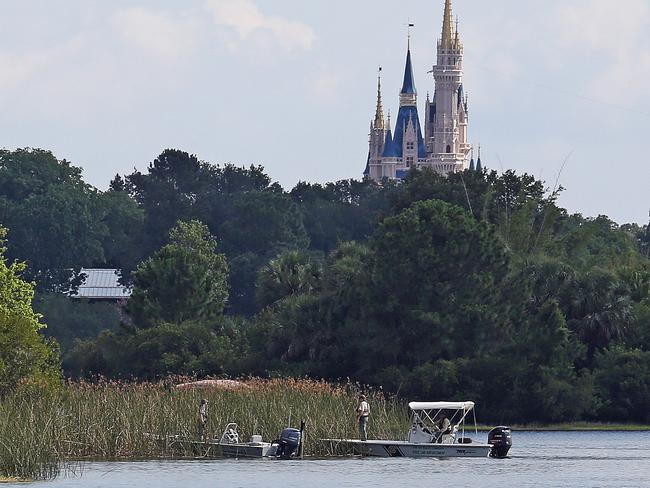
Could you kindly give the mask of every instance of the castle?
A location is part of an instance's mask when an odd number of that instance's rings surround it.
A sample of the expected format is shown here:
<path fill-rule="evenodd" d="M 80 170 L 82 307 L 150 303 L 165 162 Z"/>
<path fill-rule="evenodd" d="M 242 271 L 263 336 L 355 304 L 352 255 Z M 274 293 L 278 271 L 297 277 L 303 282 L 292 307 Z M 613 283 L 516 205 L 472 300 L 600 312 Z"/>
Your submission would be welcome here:
<path fill-rule="evenodd" d="M 453 26 L 451 0 L 445 0 L 444 15 L 441 39 L 437 42 L 437 63 L 432 70 L 435 86 L 433 99 L 426 95 L 424 133 L 420 121 L 417 105 L 417 97 L 412 66 L 409 36 L 403 85 L 399 97 L 399 108 L 394 133 L 391 127 L 390 114 L 386 120 L 383 110 L 381 88 L 381 69 L 378 79 L 377 103 L 375 116 L 370 126 L 369 151 L 364 175 L 380 182 L 383 178 L 400 179 L 406 176 L 411 168 L 429 167 L 443 175 L 470 169 L 481 170 L 480 152 L 476 166 L 470 156 L 472 148 L 468 141 L 468 102 L 463 85 L 463 45 L 460 39 L 457 22 Z"/>

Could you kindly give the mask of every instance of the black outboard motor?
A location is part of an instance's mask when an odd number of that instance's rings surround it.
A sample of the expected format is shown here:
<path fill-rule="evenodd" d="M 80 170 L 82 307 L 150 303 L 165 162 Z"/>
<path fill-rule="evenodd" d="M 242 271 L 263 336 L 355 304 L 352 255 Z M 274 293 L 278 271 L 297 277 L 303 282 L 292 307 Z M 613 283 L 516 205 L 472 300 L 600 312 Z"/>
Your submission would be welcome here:
<path fill-rule="evenodd" d="M 277 456 L 283 459 L 289 459 L 299 447 L 301 440 L 301 431 L 293 428 L 285 428 L 282 432 L 278 441 L 277 440 L 278 445 Z"/>
<path fill-rule="evenodd" d="M 499 426 L 491 430 L 488 434 L 488 444 L 492 445 L 490 453 L 490 457 L 502 459 L 507 457 L 509 451 L 512 445 L 512 435 L 510 427 L 504 426 Z"/>

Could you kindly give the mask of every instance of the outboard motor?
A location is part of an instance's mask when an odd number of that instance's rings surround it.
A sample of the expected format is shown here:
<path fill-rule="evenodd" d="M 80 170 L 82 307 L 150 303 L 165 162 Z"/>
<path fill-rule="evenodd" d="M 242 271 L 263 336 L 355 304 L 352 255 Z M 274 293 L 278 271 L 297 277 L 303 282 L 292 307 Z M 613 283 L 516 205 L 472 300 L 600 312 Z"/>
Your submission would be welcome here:
<path fill-rule="evenodd" d="M 282 432 L 279 439 L 277 441 L 278 447 L 276 455 L 282 459 L 289 459 L 299 447 L 301 440 L 301 431 L 293 428 L 285 428 Z"/>
<path fill-rule="evenodd" d="M 510 427 L 504 426 L 497 426 L 488 433 L 488 444 L 492 445 L 490 452 L 490 457 L 502 459 L 507 457 L 509 451 L 512 445 L 512 435 Z"/>

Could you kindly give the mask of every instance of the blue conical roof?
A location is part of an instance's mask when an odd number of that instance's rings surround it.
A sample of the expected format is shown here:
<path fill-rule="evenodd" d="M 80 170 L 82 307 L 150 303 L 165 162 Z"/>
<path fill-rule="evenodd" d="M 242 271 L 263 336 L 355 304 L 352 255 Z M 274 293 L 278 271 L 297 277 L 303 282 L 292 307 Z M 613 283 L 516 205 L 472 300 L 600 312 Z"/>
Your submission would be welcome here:
<path fill-rule="evenodd" d="M 383 152 L 382 157 L 389 158 L 398 157 L 399 155 L 393 142 L 392 132 L 390 128 L 389 128 L 386 133 L 384 148 Z"/>
<path fill-rule="evenodd" d="M 475 166 L 475 162 L 473 158 L 471 158 L 469 169 L 471 171 L 475 171 L 476 167 Z"/>
<path fill-rule="evenodd" d="M 392 147 L 393 146 L 394 155 L 398 157 L 403 157 L 403 136 L 409 122 L 412 121 L 416 131 L 417 138 L 418 158 L 426 158 L 426 150 L 421 128 L 417 107 L 413 106 L 403 106 L 399 109 L 395 131 Z"/>
<path fill-rule="evenodd" d="M 416 94 L 412 65 L 411 58 L 410 47 L 407 51 L 407 55 L 403 86 L 401 92 L 403 94 Z"/>

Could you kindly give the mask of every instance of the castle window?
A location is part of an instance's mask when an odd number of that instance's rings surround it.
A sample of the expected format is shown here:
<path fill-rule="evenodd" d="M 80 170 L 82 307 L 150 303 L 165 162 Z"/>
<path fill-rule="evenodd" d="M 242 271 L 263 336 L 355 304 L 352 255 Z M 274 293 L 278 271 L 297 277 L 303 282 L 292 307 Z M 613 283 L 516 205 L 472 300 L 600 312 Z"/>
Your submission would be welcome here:
<path fill-rule="evenodd" d="M 406 158 L 406 165 L 409 169 L 413 164 L 414 162 L 414 158 L 410 156 Z"/>
<path fill-rule="evenodd" d="M 409 152 L 410 151 L 414 150 L 415 145 L 413 144 L 415 143 L 410 141 L 406 143 L 406 148 Z"/>
<path fill-rule="evenodd" d="M 446 151 L 448 154 L 451 153 L 451 147 L 452 146 L 448 145 L 447 144 Z"/>

